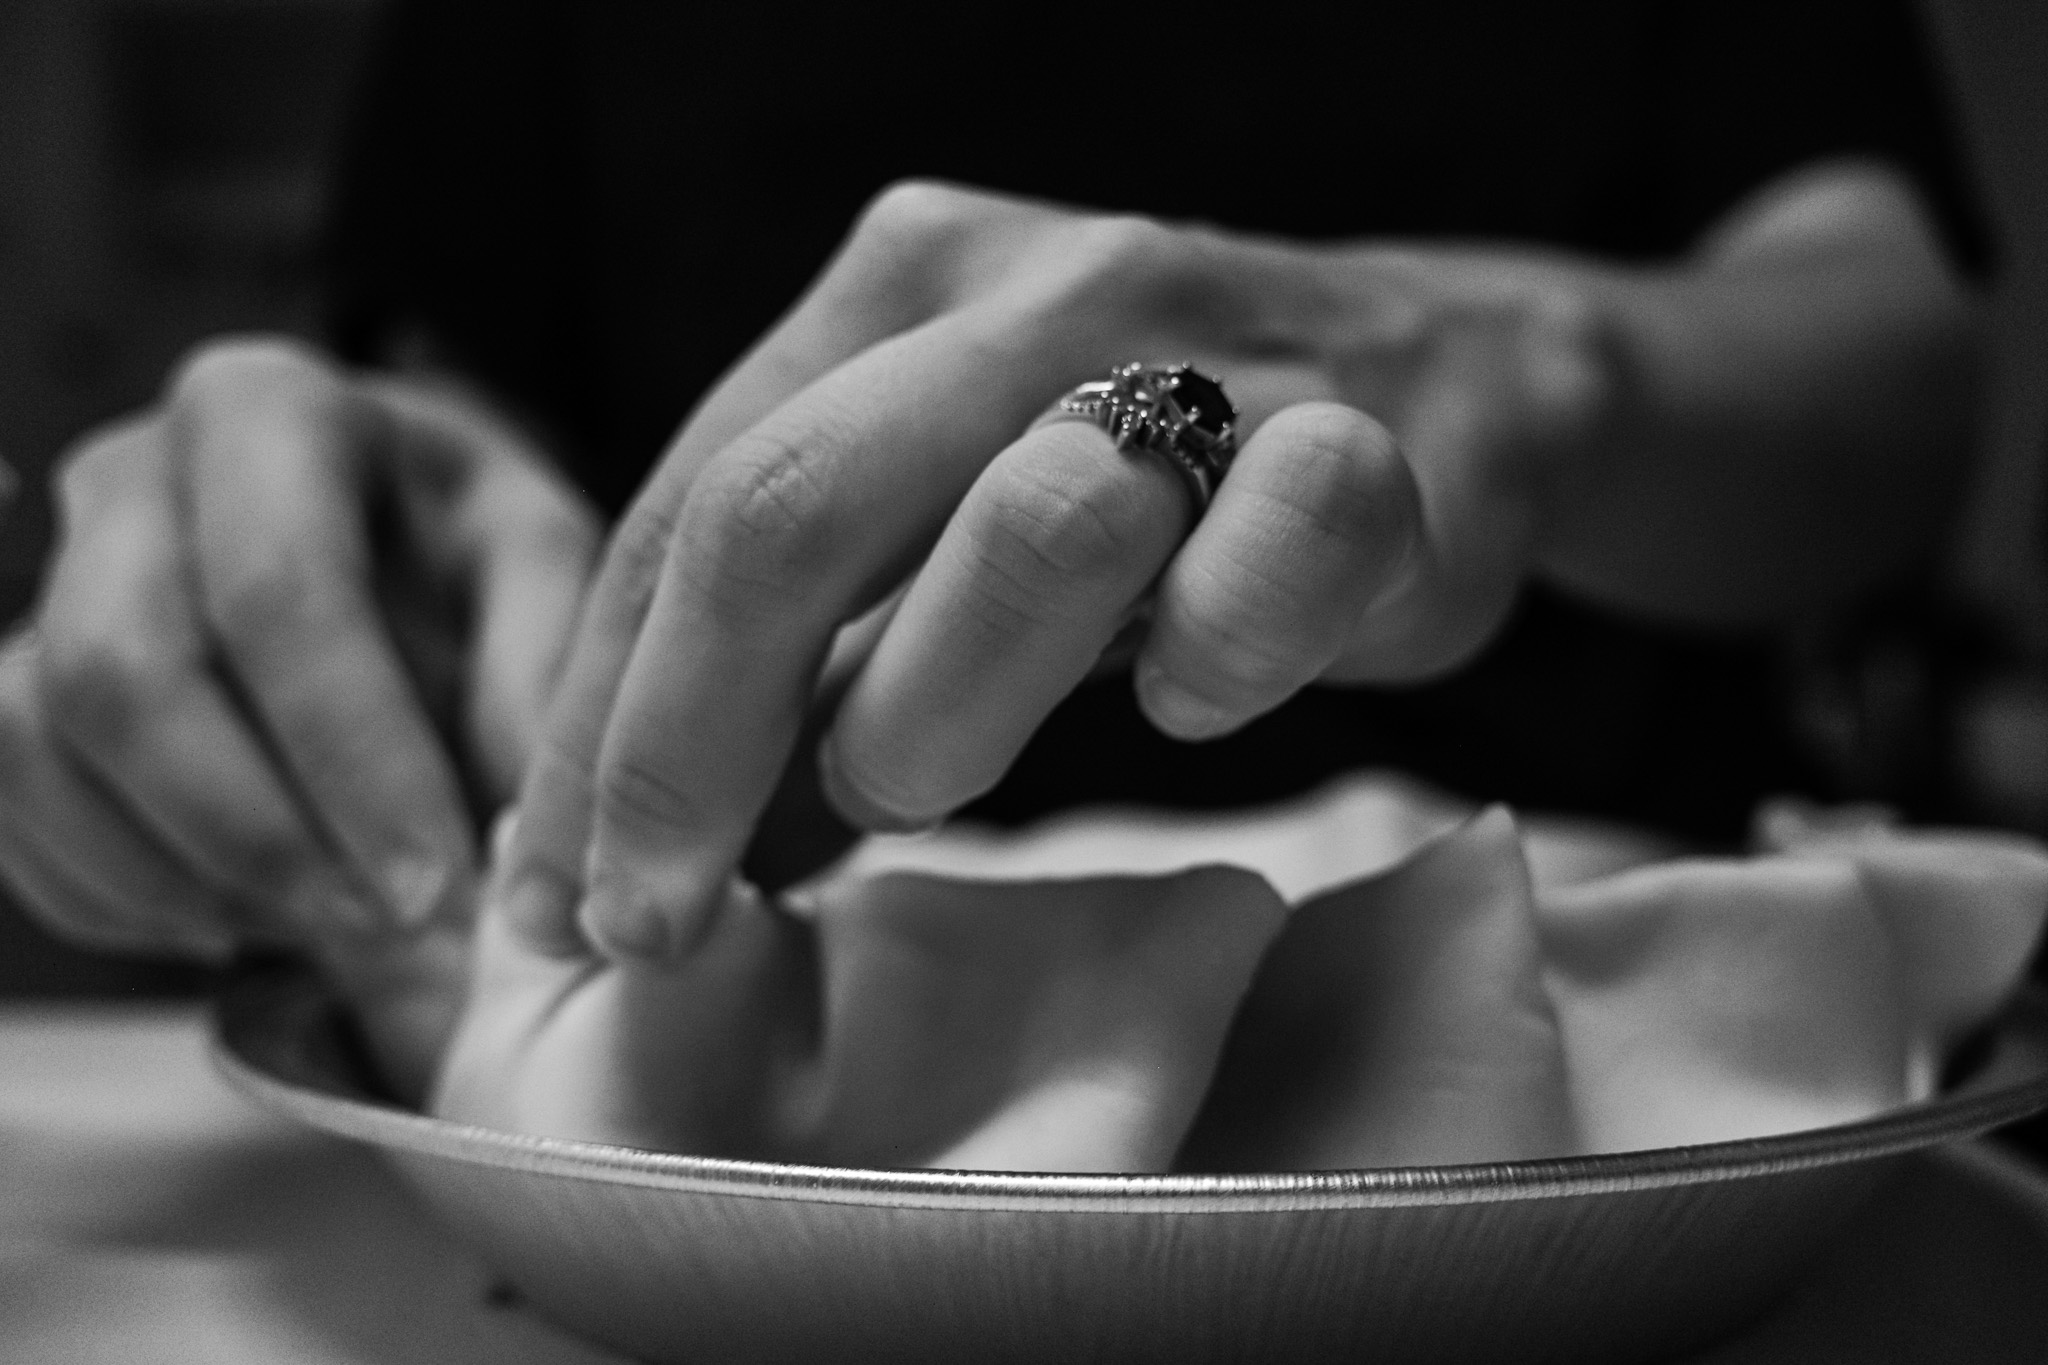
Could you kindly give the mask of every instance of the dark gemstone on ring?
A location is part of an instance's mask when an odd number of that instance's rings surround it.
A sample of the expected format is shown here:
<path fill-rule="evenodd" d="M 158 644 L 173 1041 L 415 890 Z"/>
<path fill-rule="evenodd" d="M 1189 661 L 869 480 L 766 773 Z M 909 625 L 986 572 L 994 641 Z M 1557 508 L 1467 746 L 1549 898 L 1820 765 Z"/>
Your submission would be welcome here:
<path fill-rule="evenodd" d="M 1191 419 L 1192 425 L 1214 437 L 1219 437 L 1236 416 L 1236 411 L 1224 394 L 1218 382 L 1189 367 L 1175 367 L 1171 372 L 1174 379 L 1172 397 L 1175 405 Z"/>

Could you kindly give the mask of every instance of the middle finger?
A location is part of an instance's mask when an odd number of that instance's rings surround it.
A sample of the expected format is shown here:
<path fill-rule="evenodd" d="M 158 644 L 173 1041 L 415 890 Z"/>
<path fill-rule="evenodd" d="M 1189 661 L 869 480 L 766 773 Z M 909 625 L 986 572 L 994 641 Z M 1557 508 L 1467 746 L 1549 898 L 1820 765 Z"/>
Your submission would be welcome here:
<path fill-rule="evenodd" d="M 870 350 L 817 383 L 707 466 L 682 507 L 648 616 L 625 671 L 595 765 L 593 818 L 581 918 L 586 933 L 615 952 L 660 957 L 695 939 L 790 751 L 833 630 L 882 596 L 911 569 L 988 459 L 1073 377 L 1098 363 L 1075 333 L 1048 327 L 1047 318 L 985 308 L 953 313 Z"/>
<path fill-rule="evenodd" d="M 1185 533 L 1193 512 L 1191 497 L 1166 459 L 1142 450 L 1119 452 L 1105 432 L 1084 421 L 1062 420 L 1038 427 L 1001 454 L 976 482 L 914 581 L 897 615 L 843 704 L 823 753 L 828 790 L 843 812 L 867 827 L 914 827 L 930 823 L 995 784 L 1042 720 L 1089 672 Z"/>

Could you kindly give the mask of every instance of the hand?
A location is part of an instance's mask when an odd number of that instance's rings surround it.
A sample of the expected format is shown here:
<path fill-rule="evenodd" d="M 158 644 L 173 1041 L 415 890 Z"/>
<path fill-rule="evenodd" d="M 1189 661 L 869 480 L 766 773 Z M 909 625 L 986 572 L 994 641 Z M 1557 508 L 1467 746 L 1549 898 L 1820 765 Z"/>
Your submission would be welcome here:
<path fill-rule="evenodd" d="M 0 867 L 26 907 L 61 935 L 98 946 L 216 956 L 247 939 L 308 946 L 348 974 L 382 979 L 392 964 L 375 949 L 394 931 L 461 925 L 473 900 L 478 822 L 517 788 L 597 546 L 596 518 L 509 423 L 449 386 L 348 373 L 288 342 L 232 341 L 205 346 L 178 371 L 159 405 L 80 442 L 57 476 L 62 531 L 37 612 L 0 650 Z"/>
<path fill-rule="evenodd" d="M 1317 679 L 1411 679 L 1449 668 L 1480 646 L 1502 619 L 1530 563 L 1548 496 L 1581 474 L 1608 401 L 1598 320 L 1557 271 L 1374 248 L 1298 248 L 1134 219 L 1087 215 L 934 186 L 885 194 L 810 294 L 689 421 L 617 534 L 583 620 L 505 873 L 511 923 L 532 942 L 575 952 L 580 930 L 614 953 L 665 955 L 698 939 L 811 705 L 837 631 L 874 612 L 839 650 L 850 683 L 820 756 L 840 810 L 869 829 L 929 824 L 995 783 L 1045 714 L 1088 672 L 1140 602 L 1152 605 L 1134 676 L 1144 710 L 1167 733 L 1194 739 L 1227 733 Z M 1233 470 L 1200 522 L 1164 460 L 1117 455 L 1106 435 L 1079 421 L 1030 426 L 1062 391 L 1130 360 L 1189 360 L 1226 381 L 1248 434 Z"/>

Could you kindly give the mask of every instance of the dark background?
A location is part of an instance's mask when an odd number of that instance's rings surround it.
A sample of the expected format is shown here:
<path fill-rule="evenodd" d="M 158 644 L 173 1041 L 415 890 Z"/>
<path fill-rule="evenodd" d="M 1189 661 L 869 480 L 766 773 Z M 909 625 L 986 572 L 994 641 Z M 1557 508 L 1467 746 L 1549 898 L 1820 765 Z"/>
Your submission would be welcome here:
<path fill-rule="evenodd" d="M 0 622 L 12 621 L 31 601 L 51 530 L 44 486 L 49 465 L 87 427 L 147 401 L 176 357 L 193 342 L 220 331 L 258 329 L 316 335 L 318 241 L 328 166 L 379 0 L 0 0 L 0 456 L 18 475 L 17 495 L 0 513 Z M 1953 759 L 1984 817 L 2048 835 L 2048 575 L 2040 571 L 2042 436 L 2048 417 L 2048 8 L 2036 0 L 1924 0 L 1929 32 L 1948 74 L 1975 171 L 1999 236 L 1998 371 L 1988 401 L 1984 477 L 1954 542 L 1947 578 L 1955 592 L 1989 614 L 2008 643 L 2010 666 L 1966 698 L 1955 719 Z M 158 989 L 176 980 L 146 968 L 85 957 L 48 942 L 0 894 L 0 995 Z"/>
<path fill-rule="evenodd" d="M 52 528 L 44 484 L 50 464 L 84 429 L 149 400 L 180 352 L 211 333 L 252 329 L 317 334 L 316 265 L 327 172 L 378 0 L 0 0 L 0 455 L 17 475 L 17 497 L 0 515 L 0 620 L 12 621 L 31 601 Z M 25 921 L 0 891 L 0 995 L 160 988 L 170 983 L 158 972 L 61 949 Z"/>

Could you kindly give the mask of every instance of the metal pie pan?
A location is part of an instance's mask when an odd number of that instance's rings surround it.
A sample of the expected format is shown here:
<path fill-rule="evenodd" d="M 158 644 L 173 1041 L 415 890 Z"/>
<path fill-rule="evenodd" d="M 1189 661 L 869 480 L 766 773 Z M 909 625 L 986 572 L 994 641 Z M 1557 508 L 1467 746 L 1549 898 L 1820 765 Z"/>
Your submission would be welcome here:
<path fill-rule="evenodd" d="M 381 1100 L 363 1084 L 340 1010 L 310 973 L 283 971 L 243 978 L 220 1003 L 214 1053 L 228 1080 L 258 1104 L 311 1127 L 374 1145 L 452 1230 L 552 1319 L 651 1362 L 925 1361 L 1631 1362 L 1659 1360 L 1721 1337 L 1764 1311 L 1910 1152 L 1983 1132 L 2048 1107 L 2048 1005 L 2031 997 L 2014 1010 L 1970 1079 L 1942 1098 L 1853 1124 L 1762 1139 L 1600 1156 L 1480 1165 L 1244 1175 L 1104 1176 L 842 1169 L 704 1158 L 503 1133 L 435 1119 Z"/>

